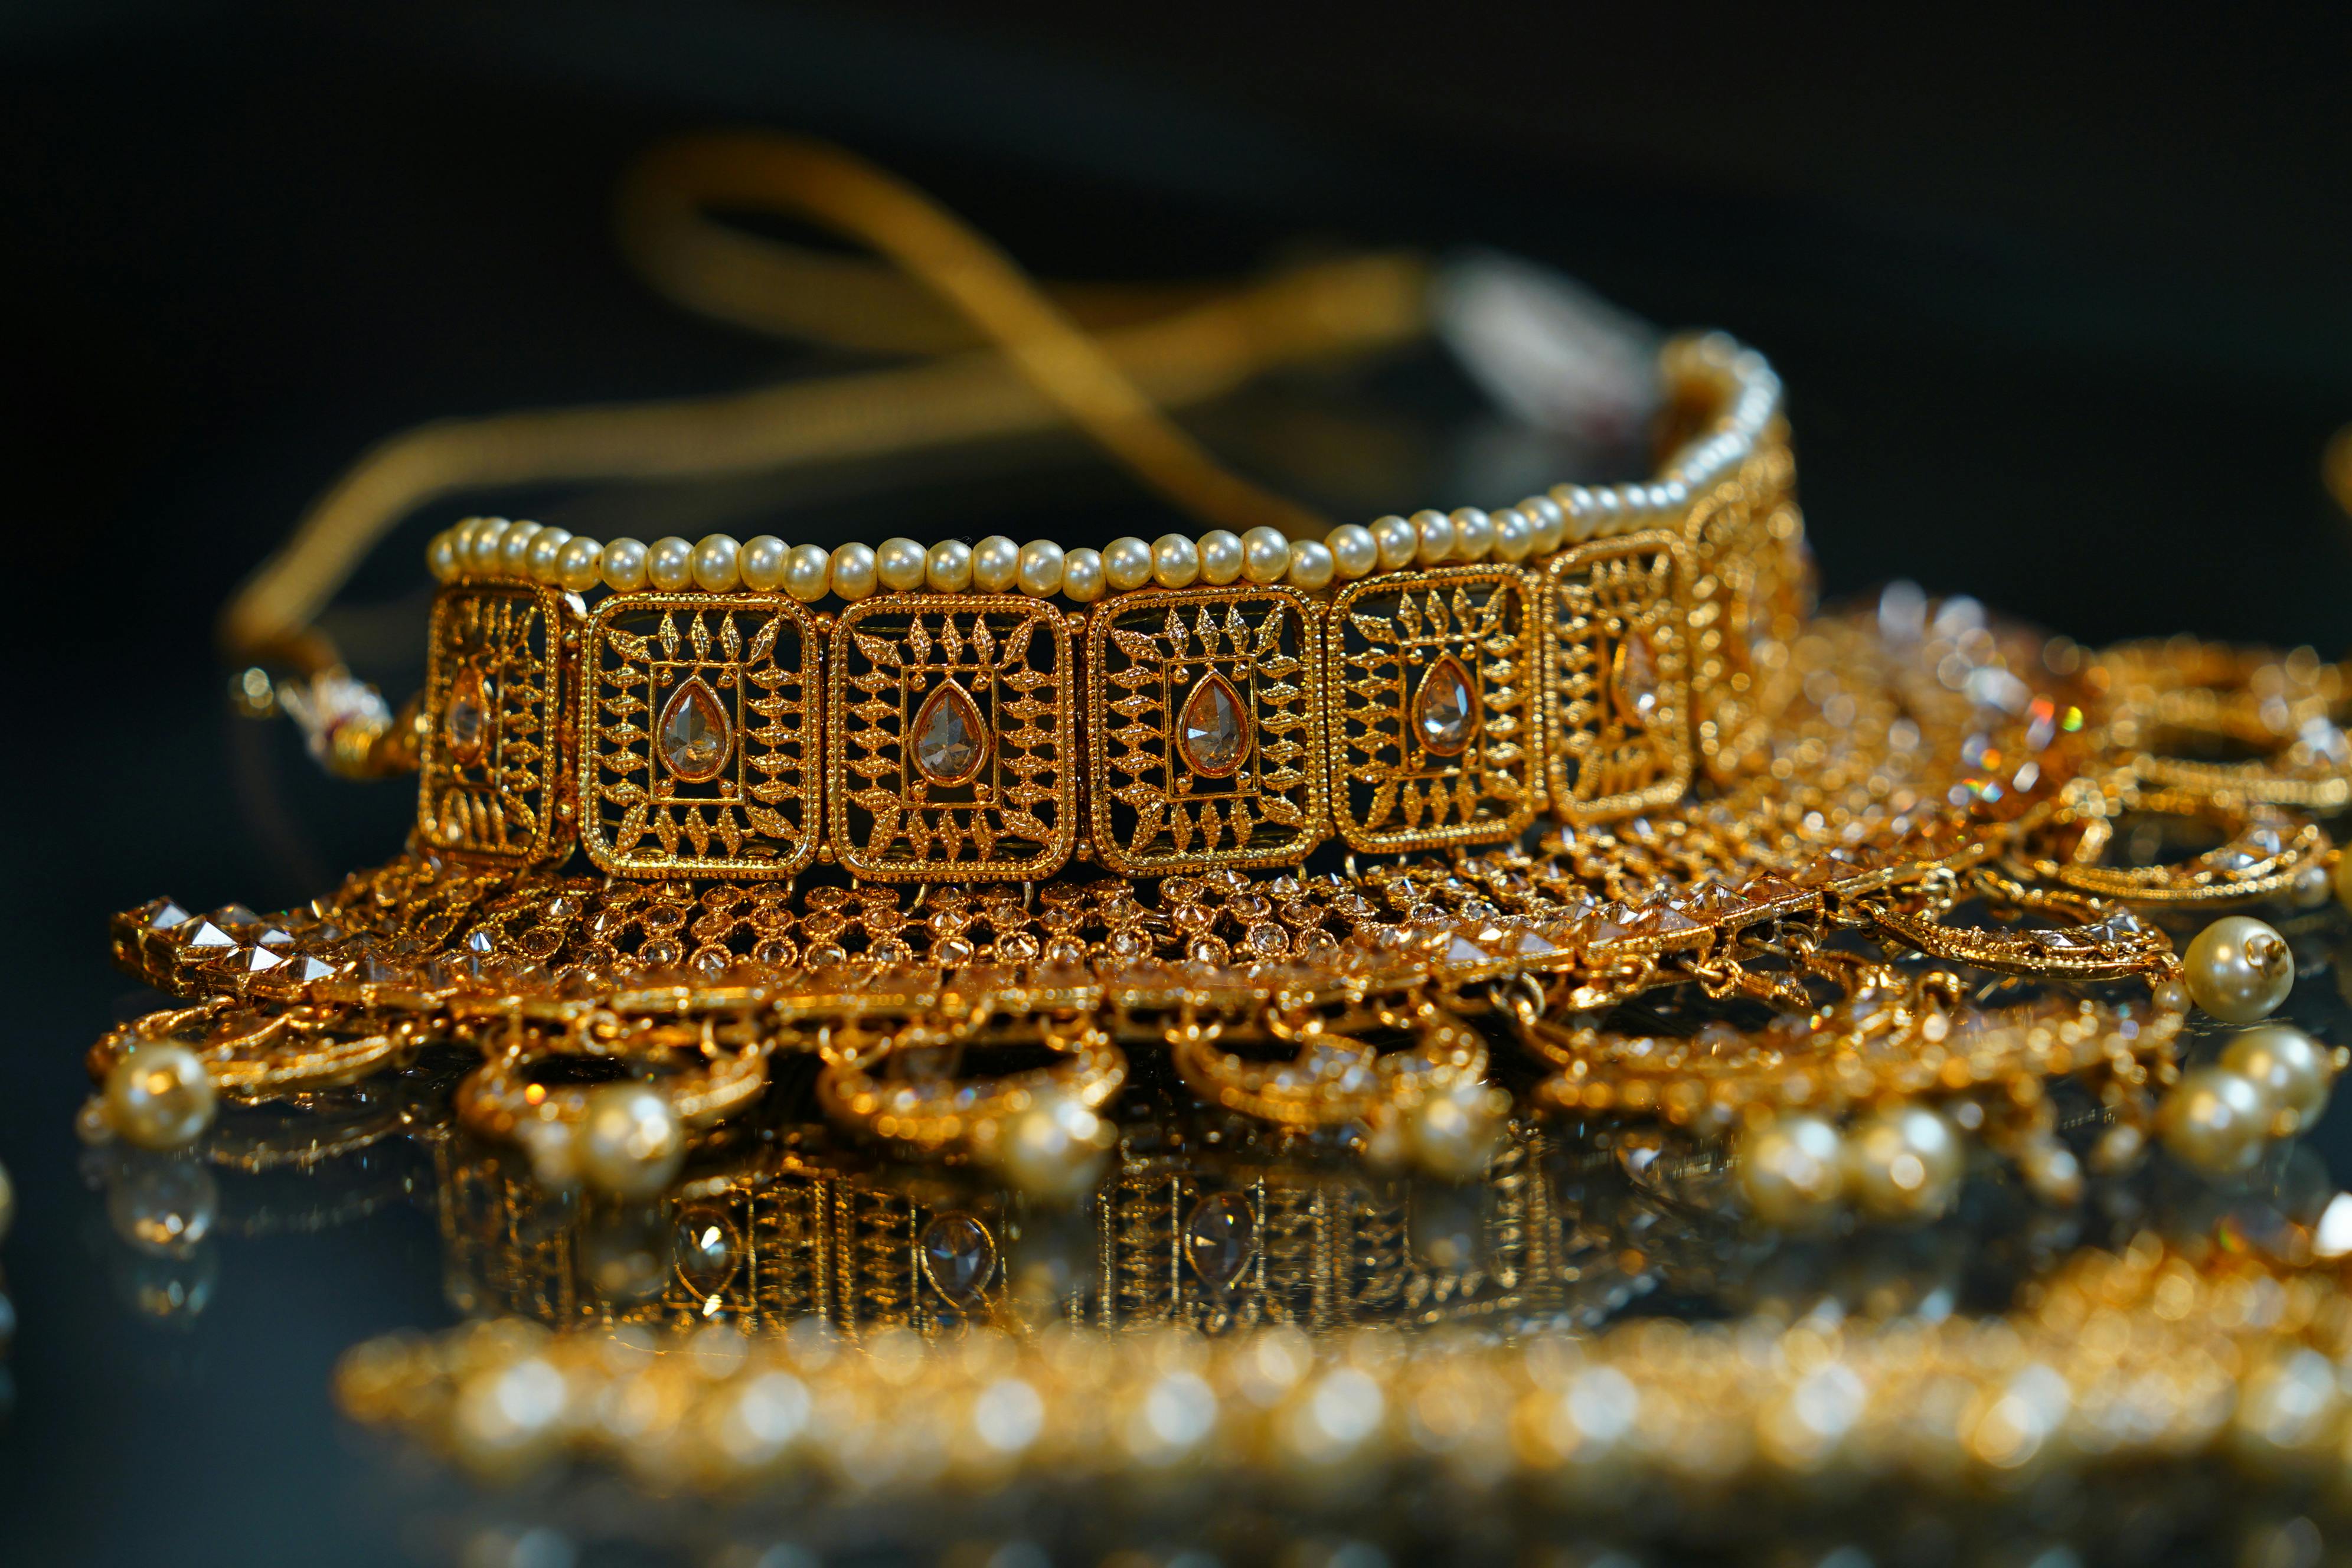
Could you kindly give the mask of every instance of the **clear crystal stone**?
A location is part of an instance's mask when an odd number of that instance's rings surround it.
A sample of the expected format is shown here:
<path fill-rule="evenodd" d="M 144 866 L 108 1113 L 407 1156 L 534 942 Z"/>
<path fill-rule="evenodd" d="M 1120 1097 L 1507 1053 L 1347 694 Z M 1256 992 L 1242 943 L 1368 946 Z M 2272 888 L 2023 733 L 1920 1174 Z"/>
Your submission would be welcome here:
<path fill-rule="evenodd" d="M 1181 710 L 1179 727 L 1180 749 L 1187 765 L 1196 773 L 1214 779 L 1236 773 L 1246 757 L 1251 738 L 1252 724 L 1236 690 L 1223 675 L 1212 669 L 1201 678 Z"/>
<path fill-rule="evenodd" d="M 1223 1290 L 1239 1278 L 1255 1250 L 1255 1221 L 1246 1202 L 1237 1194 L 1223 1193 L 1204 1196 L 1192 1208 L 1183 1226 L 1183 1244 L 1186 1259 L 1198 1277 L 1213 1289 Z"/>
<path fill-rule="evenodd" d="M 996 1270 L 996 1247 L 987 1230 L 979 1221 L 967 1214 L 952 1213 L 936 1217 L 920 1235 L 920 1249 L 924 1270 L 939 1291 L 951 1301 L 963 1305 L 979 1300 Z"/>
<path fill-rule="evenodd" d="M 977 707 L 961 685 L 950 679 L 933 691 L 919 710 L 914 726 L 914 762 L 924 777 L 934 784 L 953 785 L 968 782 L 978 773 L 984 759 L 984 731 Z"/>
<path fill-rule="evenodd" d="M 675 1235 L 675 1257 L 681 1281 L 697 1296 L 705 1300 L 720 1294 L 740 1266 L 741 1251 L 731 1225 L 723 1214 L 709 1206 L 697 1206 L 679 1215 Z"/>
<path fill-rule="evenodd" d="M 657 721 L 656 741 L 664 763 L 676 777 L 688 783 L 707 782 L 722 773 L 733 750 L 732 726 L 719 698 L 698 675 L 681 685 L 667 700 Z"/>
<path fill-rule="evenodd" d="M 1645 634 L 1632 631 L 1622 640 L 1612 679 L 1620 714 L 1647 722 L 1656 710 L 1660 698 L 1660 686 L 1654 653 Z"/>
<path fill-rule="evenodd" d="M 488 739 L 491 701 L 487 683 L 478 669 L 469 668 L 462 672 L 455 682 L 443 716 L 443 735 L 454 759 L 465 765 L 479 760 Z"/>
<path fill-rule="evenodd" d="M 1476 700 L 1467 674 L 1457 658 L 1450 654 L 1442 657 L 1424 675 L 1413 703 L 1412 719 L 1423 750 L 1435 756 L 1454 756 L 1466 750 L 1477 728 Z"/>

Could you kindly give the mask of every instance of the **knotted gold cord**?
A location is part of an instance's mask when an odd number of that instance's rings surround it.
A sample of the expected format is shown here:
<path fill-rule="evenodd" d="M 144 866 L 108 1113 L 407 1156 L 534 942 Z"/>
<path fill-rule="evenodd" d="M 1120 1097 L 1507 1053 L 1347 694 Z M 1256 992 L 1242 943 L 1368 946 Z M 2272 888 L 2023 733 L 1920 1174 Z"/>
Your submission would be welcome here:
<path fill-rule="evenodd" d="M 382 441 L 327 489 L 226 609 L 220 636 L 233 658 L 285 660 L 310 671 L 334 663 L 333 649 L 310 625 L 373 546 L 410 511 L 452 493 L 542 481 L 701 478 L 1002 437 L 1071 423 L 1169 502 L 1216 527 L 1273 526 L 1294 537 L 1318 536 L 1328 524 L 1307 509 L 1230 472 L 1160 410 L 1211 400 L 1280 363 L 1356 355 L 1416 339 L 1426 329 L 1425 261 L 1408 253 L 1359 255 L 1290 268 L 1235 287 L 1037 286 L 997 247 L 913 187 L 841 151 L 793 137 L 740 134 L 686 141 L 650 154 L 625 180 L 620 207 L 623 248 L 655 287 L 681 305 L 744 327 L 854 350 L 934 356 L 929 363 L 777 384 L 736 394 L 433 421 Z M 776 212 L 804 220 L 867 246 L 887 266 L 747 235 L 708 216 L 717 208 Z"/>

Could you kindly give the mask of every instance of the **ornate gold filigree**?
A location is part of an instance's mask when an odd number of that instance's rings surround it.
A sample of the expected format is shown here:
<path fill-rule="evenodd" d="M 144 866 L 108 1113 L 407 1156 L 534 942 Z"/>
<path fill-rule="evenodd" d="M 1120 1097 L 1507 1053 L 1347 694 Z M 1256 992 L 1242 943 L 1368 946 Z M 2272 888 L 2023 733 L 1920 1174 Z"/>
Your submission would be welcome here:
<path fill-rule="evenodd" d="M 1088 636 L 1092 839 L 1104 864 L 1129 875 L 1160 875 L 1208 868 L 1297 864 L 1328 832 L 1321 703 L 1321 647 L 1312 606 L 1294 590 L 1254 587 L 1139 594 L 1094 615 Z"/>
<path fill-rule="evenodd" d="M 876 880 L 1030 880 L 1050 876 L 1067 861 L 1076 841 L 1077 781 L 1072 637 L 1059 613 L 1020 596 L 908 595 L 866 600 L 848 608 L 834 630 L 829 652 L 832 710 L 836 726 L 827 766 L 830 842 L 836 858 L 855 875 Z"/>
<path fill-rule="evenodd" d="M 523 860 L 546 859 L 568 852 L 572 837 L 571 807 L 563 791 L 560 643 L 576 616 L 562 595 L 551 588 L 467 584 L 439 595 L 431 619 L 425 708 L 429 725 L 421 749 L 417 826 L 422 840 L 442 849 Z"/>
<path fill-rule="evenodd" d="M 820 835 L 819 772 L 823 729 L 816 626 L 797 603 L 773 595 L 636 594 L 617 595 L 601 605 L 586 628 L 579 720 L 581 844 L 597 868 L 618 875 L 765 877 L 790 874 L 815 858 Z"/>
<path fill-rule="evenodd" d="M 1333 742 L 1333 814 L 1341 835 L 1355 849 L 1401 852 L 1516 837 L 1534 818 L 1541 769 L 1540 671 L 1535 650 L 1534 590 L 1528 574 L 1507 568 L 1455 567 L 1365 580 L 1340 593 L 1328 620 L 1325 681 Z"/>
<path fill-rule="evenodd" d="M 1555 558 L 1549 570 L 1551 664 L 1546 777 L 1552 813 L 1571 823 L 1605 820 L 1675 802 L 1687 791 L 1692 774 L 1686 609 L 1688 574 L 1681 545 L 1670 532 L 1654 531 L 1590 544 Z"/>

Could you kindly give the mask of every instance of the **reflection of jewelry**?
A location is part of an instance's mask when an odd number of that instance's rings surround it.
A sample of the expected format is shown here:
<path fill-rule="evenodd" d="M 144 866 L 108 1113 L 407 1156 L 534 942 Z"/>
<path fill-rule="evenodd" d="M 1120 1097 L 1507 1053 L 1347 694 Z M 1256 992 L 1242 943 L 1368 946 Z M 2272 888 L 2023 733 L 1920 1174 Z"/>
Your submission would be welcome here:
<path fill-rule="evenodd" d="M 509 1478 L 567 1453 L 616 1461 L 686 1486 L 724 1490 L 789 1469 L 854 1495 L 909 1482 L 1099 1479 L 1110 1476 L 1409 1478 L 1436 1465 L 1467 1483 L 1534 1482 L 1561 1507 L 1606 1506 L 1641 1479 L 1673 1485 L 1895 1473 L 1937 1487 L 1957 1477 L 2091 1476 L 2234 1448 L 2254 1459 L 2247 1476 L 2297 1475 L 2332 1453 L 2346 1410 L 2334 1371 L 2341 1324 L 2320 1305 L 2342 1288 L 2335 1266 L 2289 1266 L 2227 1248 L 2185 1254 L 2147 1238 L 2119 1253 L 2081 1253 L 2006 1317 L 1849 1323 L 1756 1321 L 1727 1334 L 1661 1321 L 1623 1324 L 1580 1342 L 1546 1335 L 1521 1345 L 1374 1332 L 1315 1341 L 1285 1325 L 1212 1342 L 1177 1332 L 1013 1340 L 933 1355 L 887 1332 L 851 1348 L 798 1334 L 748 1340 L 717 1330 L 659 1345 L 673 1353 L 614 1355 L 604 1332 L 558 1335 L 512 1321 L 362 1345 L 341 1366 L 337 1395 L 357 1419 L 404 1428 L 483 1475 Z"/>

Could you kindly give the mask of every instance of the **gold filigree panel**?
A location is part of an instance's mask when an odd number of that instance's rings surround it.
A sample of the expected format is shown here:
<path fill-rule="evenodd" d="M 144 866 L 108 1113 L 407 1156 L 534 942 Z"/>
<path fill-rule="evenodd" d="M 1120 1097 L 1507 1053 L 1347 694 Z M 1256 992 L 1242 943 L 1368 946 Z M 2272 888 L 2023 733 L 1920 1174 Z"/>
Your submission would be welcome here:
<path fill-rule="evenodd" d="M 1687 642 L 1688 575 L 1682 547 L 1672 532 L 1654 531 L 1583 545 L 1554 558 L 1548 568 L 1551 662 L 1547 784 L 1551 810 L 1564 821 L 1600 821 L 1672 804 L 1686 792 L 1693 770 Z"/>
<path fill-rule="evenodd" d="M 1812 611 L 1812 573 L 1792 491 L 1793 462 L 1785 445 L 1768 444 L 1746 465 L 1740 476 L 1695 504 L 1687 531 L 1695 560 L 1691 618 L 1696 739 L 1709 776 L 1727 783 L 1768 763 L 1773 722 L 1794 695 L 1792 643 Z"/>
<path fill-rule="evenodd" d="M 817 634 L 806 610 L 774 595 L 620 595 L 601 605 L 586 629 L 580 725 L 579 790 L 582 845 L 598 868 L 615 875 L 762 877 L 790 874 L 809 863 L 818 847 L 822 699 Z"/>
<path fill-rule="evenodd" d="M 1277 586 L 1138 593 L 1095 615 L 1089 630 L 1090 829 L 1103 864 L 1129 875 L 1297 864 L 1327 835 L 1319 639 L 1306 599 Z"/>
<path fill-rule="evenodd" d="M 893 595 L 855 604 L 842 615 L 830 644 L 830 691 L 837 729 L 827 773 L 830 839 L 839 863 L 858 877 L 877 880 L 1030 880 L 1050 876 L 1069 860 L 1078 829 L 1074 654 L 1068 627 L 1052 606 L 1016 595 Z"/>
<path fill-rule="evenodd" d="M 429 723 L 421 748 L 417 827 L 422 841 L 444 850 L 530 860 L 555 858 L 568 848 L 570 827 L 563 807 L 559 733 L 561 647 L 567 610 L 554 590 L 483 585 L 444 593 L 436 601 L 430 625 L 425 710 Z"/>
<path fill-rule="evenodd" d="M 1367 579 L 1337 595 L 1328 621 L 1325 676 L 1327 716 L 1333 736 L 1332 811 L 1339 833 L 1352 847 L 1366 851 L 1402 852 L 1513 838 L 1532 821 L 1539 791 L 1541 671 L 1536 647 L 1535 579 L 1512 568 L 1464 566 Z"/>

